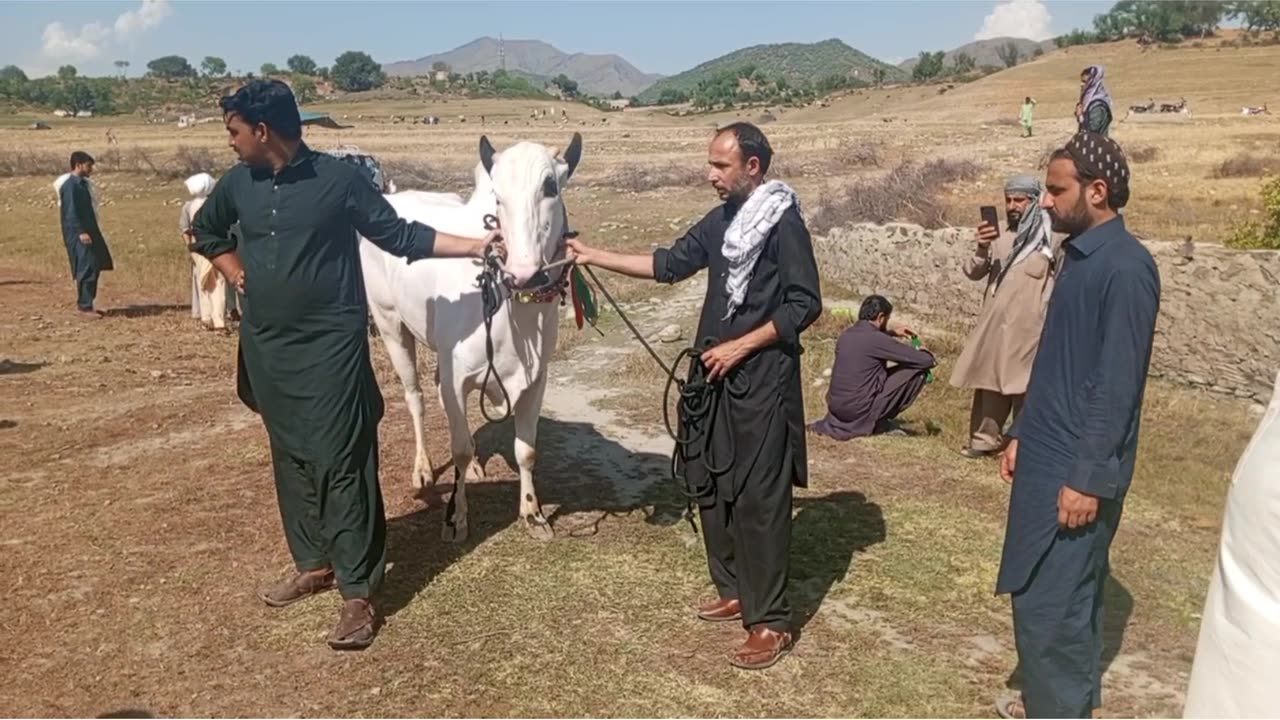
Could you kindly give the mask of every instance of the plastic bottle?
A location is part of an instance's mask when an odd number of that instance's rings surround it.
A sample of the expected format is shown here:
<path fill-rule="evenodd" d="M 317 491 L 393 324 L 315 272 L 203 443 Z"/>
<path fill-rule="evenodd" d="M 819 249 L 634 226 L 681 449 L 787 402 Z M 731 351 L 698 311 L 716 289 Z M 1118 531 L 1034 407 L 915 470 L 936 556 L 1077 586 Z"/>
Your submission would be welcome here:
<path fill-rule="evenodd" d="M 916 349 L 921 349 L 921 341 L 918 335 L 913 335 L 911 338 L 911 346 Z M 931 369 L 926 374 L 926 384 L 934 382 L 934 375 Z"/>

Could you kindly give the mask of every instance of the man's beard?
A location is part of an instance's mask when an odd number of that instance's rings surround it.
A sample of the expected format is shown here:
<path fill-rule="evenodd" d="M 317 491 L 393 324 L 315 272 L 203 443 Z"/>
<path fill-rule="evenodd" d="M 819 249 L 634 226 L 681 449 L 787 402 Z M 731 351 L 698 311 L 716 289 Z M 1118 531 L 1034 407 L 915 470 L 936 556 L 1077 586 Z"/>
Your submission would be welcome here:
<path fill-rule="evenodd" d="M 1048 210 L 1051 221 L 1051 227 L 1054 232 L 1062 233 L 1072 236 L 1076 236 L 1089 229 L 1090 219 L 1084 197 L 1081 195 L 1076 205 L 1065 212 L 1059 207 Z"/>
<path fill-rule="evenodd" d="M 1024 216 L 1022 211 L 1015 210 L 1007 213 L 1007 218 L 1009 226 L 1011 229 L 1016 231 L 1020 225 L 1021 221 Z"/>

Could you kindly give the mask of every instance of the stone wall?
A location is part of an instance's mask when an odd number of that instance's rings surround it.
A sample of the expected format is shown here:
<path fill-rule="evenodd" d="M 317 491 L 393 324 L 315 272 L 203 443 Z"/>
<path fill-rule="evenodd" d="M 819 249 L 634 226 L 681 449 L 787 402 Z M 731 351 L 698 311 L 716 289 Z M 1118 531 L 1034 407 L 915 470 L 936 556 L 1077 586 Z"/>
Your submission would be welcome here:
<path fill-rule="evenodd" d="M 1158 263 L 1163 291 L 1152 363 L 1152 375 L 1267 404 L 1280 363 L 1280 253 L 1273 251 L 1235 251 L 1212 245 L 1185 246 L 1181 242 L 1143 241 Z M 815 238 L 815 249 L 823 278 L 861 295 L 877 292 L 904 306 L 912 315 L 951 326 L 971 324 L 979 308 L 983 284 L 967 280 L 961 270 L 962 263 L 973 252 L 975 233 L 965 228 L 928 231 L 913 225 L 892 224 L 884 226 L 862 225 L 834 230 L 829 236 Z"/>

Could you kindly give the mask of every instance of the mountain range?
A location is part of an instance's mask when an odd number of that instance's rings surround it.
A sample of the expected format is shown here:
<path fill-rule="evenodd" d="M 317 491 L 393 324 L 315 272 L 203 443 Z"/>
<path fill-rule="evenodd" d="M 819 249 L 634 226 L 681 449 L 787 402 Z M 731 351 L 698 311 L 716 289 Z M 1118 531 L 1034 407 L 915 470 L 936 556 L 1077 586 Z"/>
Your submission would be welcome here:
<path fill-rule="evenodd" d="M 664 76 L 644 73 L 618 55 L 610 54 L 566 53 L 547 43 L 536 40 L 501 40 L 490 37 L 482 37 L 449 51 L 413 60 L 384 64 L 383 71 L 393 76 L 428 75 L 436 62 L 446 63 L 455 72 L 464 74 L 483 70 L 492 72 L 500 67 L 500 49 L 508 70 L 543 82 L 562 74 L 577 82 L 581 90 L 590 94 L 607 96 L 617 92 L 629 97 L 638 94 Z"/>

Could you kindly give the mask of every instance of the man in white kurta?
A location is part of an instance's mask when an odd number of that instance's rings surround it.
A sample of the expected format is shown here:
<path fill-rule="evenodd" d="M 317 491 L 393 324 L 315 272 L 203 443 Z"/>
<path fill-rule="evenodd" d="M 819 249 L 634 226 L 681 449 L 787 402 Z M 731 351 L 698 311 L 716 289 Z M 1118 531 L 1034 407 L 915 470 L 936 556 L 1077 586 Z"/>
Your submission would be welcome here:
<path fill-rule="evenodd" d="M 1280 716 L 1280 421 L 1280 374 L 1269 406 L 1236 468 L 1228 492 L 1219 555 L 1206 599 L 1183 717 L 1243 718 Z"/>

